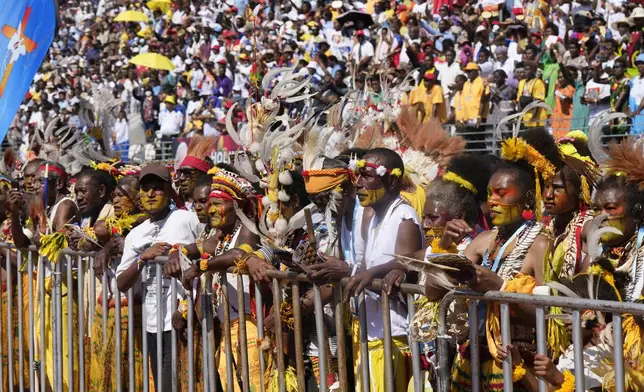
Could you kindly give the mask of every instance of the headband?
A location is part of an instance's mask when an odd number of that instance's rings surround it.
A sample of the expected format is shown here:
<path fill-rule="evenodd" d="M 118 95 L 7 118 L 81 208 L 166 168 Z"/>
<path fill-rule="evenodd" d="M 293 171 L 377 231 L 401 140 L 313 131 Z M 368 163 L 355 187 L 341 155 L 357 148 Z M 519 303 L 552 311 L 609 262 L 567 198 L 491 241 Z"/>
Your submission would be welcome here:
<path fill-rule="evenodd" d="M 67 177 L 67 173 L 65 171 L 58 167 L 51 165 L 43 165 L 39 168 L 39 172 L 41 170 L 47 170 L 50 172 L 56 173 L 59 177 L 65 181 L 66 181 Z"/>
<path fill-rule="evenodd" d="M 311 194 L 318 193 L 333 189 L 339 186 L 343 183 L 350 180 L 353 176 L 353 172 L 349 169 L 339 168 L 333 169 L 324 169 L 303 171 L 302 175 L 304 179 L 307 193 Z"/>
<path fill-rule="evenodd" d="M 352 160 L 349 165 L 352 170 L 357 171 L 366 167 L 369 167 L 375 169 L 377 175 L 381 176 L 382 178 L 385 174 L 389 174 L 393 176 L 398 177 L 402 176 L 402 172 L 400 168 L 395 168 L 391 170 L 382 165 L 378 165 L 374 163 L 368 162 L 364 160 Z"/>
<path fill-rule="evenodd" d="M 235 201 L 234 197 L 229 194 L 228 193 L 218 189 L 214 189 L 216 190 L 211 191 L 209 195 L 209 198 L 213 198 L 225 200 L 230 201 Z"/>
<path fill-rule="evenodd" d="M 449 171 L 444 174 L 442 178 L 447 181 L 455 183 L 459 185 L 463 188 L 475 195 L 478 195 L 478 190 L 473 184 L 454 172 Z"/>
<path fill-rule="evenodd" d="M 202 172 L 207 173 L 211 169 L 213 165 L 205 160 L 189 155 L 181 162 L 180 168 L 191 167 Z"/>

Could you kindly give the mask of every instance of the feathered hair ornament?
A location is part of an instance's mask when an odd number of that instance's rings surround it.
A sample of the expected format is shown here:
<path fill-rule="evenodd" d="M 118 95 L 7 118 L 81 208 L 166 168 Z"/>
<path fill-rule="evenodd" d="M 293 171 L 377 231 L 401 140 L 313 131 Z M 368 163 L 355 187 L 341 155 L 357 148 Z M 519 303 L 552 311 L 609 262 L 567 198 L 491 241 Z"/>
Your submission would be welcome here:
<path fill-rule="evenodd" d="M 191 138 L 187 151 L 187 155 L 181 163 L 179 168 L 190 167 L 205 173 L 212 168 L 213 164 L 205 159 L 210 153 L 215 146 L 218 138 L 196 135 Z"/>
<path fill-rule="evenodd" d="M 619 176 L 621 175 L 625 176 L 627 182 L 633 184 L 637 184 L 640 191 L 644 190 L 644 145 L 641 139 L 635 140 L 629 138 L 617 143 L 613 142 L 609 144 L 607 158 L 604 162 L 603 166 L 608 173 Z"/>

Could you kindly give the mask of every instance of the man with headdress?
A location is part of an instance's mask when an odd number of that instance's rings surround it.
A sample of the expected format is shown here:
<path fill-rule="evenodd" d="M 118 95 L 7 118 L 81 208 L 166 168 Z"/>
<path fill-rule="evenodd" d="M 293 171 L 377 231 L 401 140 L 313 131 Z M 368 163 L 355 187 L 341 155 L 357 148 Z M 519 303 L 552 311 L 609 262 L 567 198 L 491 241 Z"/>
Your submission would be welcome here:
<path fill-rule="evenodd" d="M 181 163 L 177 172 L 176 182 L 178 183 L 179 195 L 186 204 L 186 208 L 192 210 L 193 201 L 192 200 L 192 192 L 195 186 L 196 178 L 199 173 L 206 174 L 213 166 L 212 162 L 208 157 L 215 145 L 217 139 L 214 137 L 204 137 L 197 135 L 191 139 L 188 149 L 187 155 Z"/>
<path fill-rule="evenodd" d="M 370 151 L 362 160 L 353 163 L 358 171 L 357 186 L 357 195 L 363 207 L 371 207 L 375 212 L 368 229 L 369 235 L 365 240 L 365 256 L 360 273 L 352 277 L 346 289 L 346 298 L 356 296 L 374 279 L 383 277 L 400 266 L 389 255 L 394 254 L 412 254 L 424 246 L 424 238 L 419 217 L 415 211 L 400 195 L 404 165 L 399 155 L 390 149 L 378 148 Z M 407 336 L 408 321 L 406 309 L 402 303 L 392 299 L 390 307 L 391 329 L 395 373 L 393 382 L 396 390 L 405 390 L 410 377 L 406 372 L 406 355 L 409 351 Z M 367 331 L 369 350 L 370 374 L 384 374 L 382 313 L 381 297 L 367 290 L 365 297 L 365 306 L 367 310 Z M 372 391 L 385 391 L 385 379 L 373 377 L 370 381 Z M 364 365 L 354 347 L 355 357 L 355 374 L 359 375 L 359 367 Z M 400 271 L 397 279 L 403 279 L 404 272 Z M 391 288 L 385 285 L 383 289 L 391 293 Z M 359 379 L 358 384 L 362 385 L 366 380 Z"/>

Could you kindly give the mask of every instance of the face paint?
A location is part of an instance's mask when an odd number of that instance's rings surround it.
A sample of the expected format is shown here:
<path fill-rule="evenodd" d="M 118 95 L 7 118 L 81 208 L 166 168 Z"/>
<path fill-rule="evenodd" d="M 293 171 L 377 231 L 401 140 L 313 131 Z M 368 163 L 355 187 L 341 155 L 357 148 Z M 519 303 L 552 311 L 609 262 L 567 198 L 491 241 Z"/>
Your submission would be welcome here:
<path fill-rule="evenodd" d="M 441 239 L 444 233 L 444 228 L 442 227 L 433 227 L 426 231 L 426 241 L 427 243 L 431 243 L 434 239 Z"/>
<path fill-rule="evenodd" d="M 129 197 L 119 197 L 118 202 L 114 204 L 115 214 L 120 217 L 128 214 L 134 210 L 135 209 L 135 205 Z"/>
<path fill-rule="evenodd" d="M 518 204 L 511 204 L 511 205 L 489 202 L 488 204 L 490 208 L 490 213 L 492 220 L 493 226 L 504 226 L 515 222 L 522 218 L 522 207 Z"/>
<path fill-rule="evenodd" d="M 612 227 L 617 229 L 621 232 L 624 233 L 626 228 L 626 223 L 624 215 L 618 215 L 614 216 L 609 216 L 606 220 L 603 226 L 606 227 Z M 604 233 L 600 238 L 600 242 L 605 243 L 610 243 L 615 241 L 621 238 L 623 234 L 609 233 Z"/>
<path fill-rule="evenodd" d="M 160 210 L 167 205 L 167 198 L 164 193 L 163 195 L 155 194 L 152 197 L 147 194 L 143 193 L 144 194 L 140 194 L 140 198 L 141 204 L 144 210 L 148 212 Z"/>
<path fill-rule="evenodd" d="M 209 211 L 210 220 L 210 224 L 212 228 L 218 228 L 224 226 L 226 223 L 225 207 L 221 204 L 215 204 L 210 207 Z"/>
<path fill-rule="evenodd" d="M 361 206 L 367 207 L 372 205 L 381 199 L 385 196 L 385 188 L 379 188 L 374 190 L 365 189 L 361 190 L 357 193 L 358 198 Z"/>

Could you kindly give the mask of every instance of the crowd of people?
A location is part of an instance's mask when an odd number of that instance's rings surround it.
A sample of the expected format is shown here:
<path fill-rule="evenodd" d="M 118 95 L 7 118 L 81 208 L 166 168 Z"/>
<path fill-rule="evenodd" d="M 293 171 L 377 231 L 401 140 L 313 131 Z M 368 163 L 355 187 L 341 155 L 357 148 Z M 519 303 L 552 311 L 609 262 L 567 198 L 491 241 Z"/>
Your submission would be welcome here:
<path fill-rule="evenodd" d="M 604 134 L 640 134 L 644 128 L 642 73 L 644 69 L 644 56 L 641 52 L 644 22 L 644 8 L 636 1 L 614 0 L 518 0 L 514 1 L 480 0 L 474 3 L 456 0 L 378 1 L 351 4 L 294 0 L 272 2 L 251 0 L 154 2 L 150 5 L 112 0 L 71 1 L 60 4 L 61 16 L 57 38 L 9 131 L 8 142 L 24 156 L 37 144 L 33 132 L 42 131 L 54 117 L 84 134 L 91 126 L 82 114 L 83 103 L 94 99 L 96 89 L 108 89 L 119 102 L 117 119 L 100 136 L 105 147 L 120 152 L 123 159 L 142 161 L 158 158 L 163 145 L 169 145 L 179 137 L 225 135 L 225 112 L 234 103 L 239 103 L 232 120 L 235 125 L 250 121 L 243 113 L 249 102 L 258 101 L 262 88 L 258 83 L 264 74 L 275 68 L 292 67 L 311 81 L 308 104 L 321 109 L 345 96 L 349 91 L 359 90 L 364 104 L 378 106 L 387 87 L 399 83 L 413 70 L 412 90 L 404 102 L 414 106 L 420 119 L 448 124 L 474 142 L 473 148 L 490 147 L 494 127 L 500 119 L 535 102 L 546 103 L 525 113 L 525 127 L 544 126 L 558 138 L 573 130 L 586 131 L 600 112 L 608 110 L 625 115 L 607 124 Z M 171 60 L 173 69 L 161 71 L 131 64 L 130 59 L 142 53 L 162 54 Z M 125 10 L 142 12 L 149 22 L 114 22 L 115 17 Z"/>
<path fill-rule="evenodd" d="M 208 309 L 218 336 L 213 346 L 220 390 L 242 390 L 240 345 L 247 345 L 250 386 L 278 390 L 277 341 L 284 341 L 287 391 L 299 390 L 295 370 L 298 355 L 304 355 L 306 390 L 317 391 L 321 378 L 338 383 L 337 336 L 356 343 L 346 354 L 350 390 L 368 382 L 374 391 L 386 390 L 382 294 L 369 288 L 374 279 L 382 279 L 383 290 L 393 294 L 403 281 L 425 287 L 413 319 L 401 297 L 389 296 L 395 391 L 411 386 L 410 344 L 422 344 L 423 384 L 436 386 L 434 342 L 437 332 L 438 302 L 451 288 L 465 287 L 481 292 L 547 293 L 638 303 L 644 290 L 644 193 L 644 146 L 637 139 L 614 140 L 606 150 L 601 143 L 606 134 L 641 133 L 644 104 L 643 10 L 636 1 L 480 1 L 474 4 L 456 0 L 357 3 L 292 1 L 138 3 L 105 1 L 60 4 L 61 24 L 54 44 L 7 137 L 11 145 L 0 164 L 1 241 L 23 249 L 35 244 L 44 262 L 30 272 L 17 252 L 2 253 L 2 366 L 6 369 L 11 347 L 29 347 L 27 337 L 18 335 L 17 325 L 34 317 L 38 363 L 46 369 L 46 384 L 53 389 L 55 335 L 51 312 L 62 311 L 62 328 L 84 311 L 84 340 L 62 334 L 62 376 L 64 390 L 78 390 L 79 361 L 67 362 L 83 346 L 88 390 L 143 389 L 143 364 L 150 361 L 150 384 L 172 391 L 172 373 L 176 374 L 179 390 L 203 390 L 202 364 L 208 353 L 196 342 L 193 373 L 188 368 L 187 332 L 201 343 L 203 309 Z M 469 328 L 479 328 L 482 389 L 503 391 L 502 361 L 511 353 L 515 388 L 536 392 L 538 376 L 560 391 L 574 391 L 574 356 L 567 310 L 548 307 L 548 355 L 536 355 L 533 306 L 512 305 L 512 346 L 502 345 L 498 305 L 481 303 L 481 325 L 469 325 L 464 301 L 454 301 L 447 322 L 452 344 L 450 391 L 471 390 Z M 583 312 L 585 383 L 587 390 L 615 389 L 611 314 Z M 625 365 L 628 391 L 644 390 L 640 318 L 627 315 L 623 319 Z M 348 310 L 346 328 L 328 331 L 328 339 L 319 339 L 312 318 L 316 284 L 327 316 L 334 316 L 334 283 L 350 278 L 343 291 Z M 305 273 L 307 281 L 298 282 L 301 320 L 293 320 L 292 285 L 283 284 L 279 303 L 272 295 L 271 269 Z M 158 161 L 154 144 L 190 136 L 187 152 L 174 161 Z M 370 380 L 362 380 L 357 309 L 365 308 Z M 168 72 L 128 62 L 139 53 L 164 54 L 174 65 Z M 228 305 L 235 385 L 228 385 L 222 324 Z M 67 293 L 67 279 L 99 289 L 95 304 Z M 222 134 L 238 146 L 227 163 L 215 163 L 211 157 Z M 2 378 L 4 388 L 28 381 L 31 362 Z M 465 152 L 470 141 L 501 146 L 498 155 Z M 128 10 L 144 12 L 149 22 L 113 22 L 116 15 Z M 35 299 L 35 314 L 7 307 L 18 297 Z M 94 261 L 63 256 L 64 248 L 94 252 Z M 62 308 L 51 308 L 56 279 L 62 281 Z M 172 330 L 179 332 L 175 370 L 170 347 Z M 125 376 L 117 386 L 116 366 L 125 374 L 135 367 L 135 386 Z M 166 255 L 160 288 L 153 263 Z M 127 345 L 128 318 L 134 319 L 136 342 Z M 257 342 L 259 313 L 268 338 Z M 322 349 L 330 359 L 321 375 L 319 363 Z M 262 292 L 263 308 L 255 307 L 255 286 Z M 292 331 L 295 322 L 304 325 L 300 342 Z M 173 278 L 181 282 L 177 298 L 170 293 Z M 242 342 L 239 331 L 242 313 L 247 339 Z M 236 307 L 237 292 L 243 292 L 244 309 Z M 187 330 L 188 315 L 194 315 L 196 328 Z M 121 358 L 116 359 L 115 341 L 121 338 Z M 161 358 L 157 358 L 158 333 L 162 334 Z M 456 124 L 456 134 L 444 130 L 447 123 Z M 143 357 L 142 339 L 146 339 L 148 358 Z M 260 372 L 261 356 L 269 370 Z M 8 335 L 8 319 L 16 328 Z M 44 285 L 44 292 L 27 290 Z M 122 337 L 115 336 L 118 320 Z"/>

